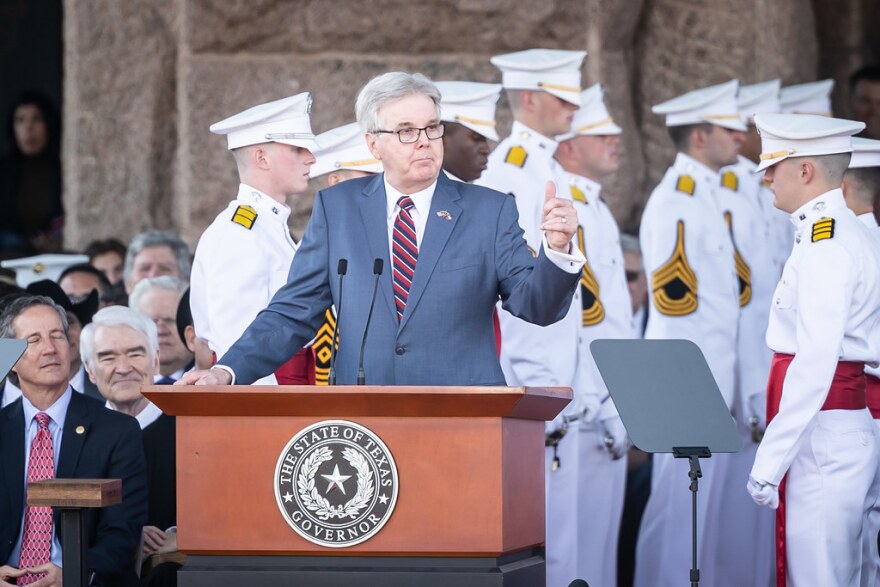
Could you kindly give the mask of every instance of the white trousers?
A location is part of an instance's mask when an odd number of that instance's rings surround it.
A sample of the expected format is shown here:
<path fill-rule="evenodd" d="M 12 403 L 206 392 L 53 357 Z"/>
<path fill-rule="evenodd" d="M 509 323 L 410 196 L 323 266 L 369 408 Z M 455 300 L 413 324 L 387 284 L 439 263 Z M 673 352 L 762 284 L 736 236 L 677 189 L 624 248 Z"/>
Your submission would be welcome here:
<path fill-rule="evenodd" d="M 868 495 L 868 503 L 871 504 L 864 521 L 863 536 L 862 569 L 860 587 L 873 587 L 880 584 L 880 552 L 878 552 L 878 533 L 880 533 L 880 460 L 878 460 L 878 467 Z M 874 421 L 880 437 L 880 419 L 875 419 Z"/>
<path fill-rule="evenodd" d="M 786 519 L 787 587 L 812 587 L 816 586 L 859 587 L 862 557 L 862 526 L 870 506 L 868 494 L 877 469 L 878 449 L 875 426 L 866 408 L 862 410 L 832 410 L 819 412 L 806 431 L 804 439 L 787 473 L 786 490 Z"/>
<path fill-rule="evenodd" d="M 775 510 L 755 504 L 748 492 L 746 486 L 758 447 L 751 439 L 751 432 L 747 427 L 739 425 L 743 446 L 741 451 L 727 456 L 728 464 L 718 501 L 717 522 L 719 531 L 710 533 L 706 538 L 714 543 L 705 543 L 706 554 L 714 557 L 714 566 L 718 585 L 729 587 L 775 587 Z"/>
<path fill-rule="evenodd" d="M 551 470 L 553 448 L 547 448 L 545 455 L 546 541 L 547 587 L 566 587 L 575 579 L 585 579 L 591 587 L 616 587 L 617 545 L 624 498 L 626 474 L 626 459 L 613 460 L 607 450 L 600 446 L 601 436 L 597 426 L 575 422 L 570 424 L 567 434 L 560 442 L 556 452 L 562 464 L 556 472 Z"/>

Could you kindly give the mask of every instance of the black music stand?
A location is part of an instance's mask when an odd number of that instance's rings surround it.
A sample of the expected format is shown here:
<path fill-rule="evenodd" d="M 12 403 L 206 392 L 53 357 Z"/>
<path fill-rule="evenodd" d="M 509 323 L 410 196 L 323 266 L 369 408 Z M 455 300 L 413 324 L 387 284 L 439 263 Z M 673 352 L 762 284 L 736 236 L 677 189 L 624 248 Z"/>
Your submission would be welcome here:
<path fill-rule="evenodd" d="M 688 340 L 594 340 L 590 346 L 592 355 L 630 437 L 637 448 L 650 453 L 672 453 L 675 458 L 688 458 L 690 465 L 690 490 L 692 494 L 692 565 L 690 579 L 692 587 L 697 587 L 700 578 L 697 560 L 697 500 L 698 480 L 702 475 L 699 458 L 710 458 L 712 453 L 734 453 L 741 449 L 742 443 L 735 423 L 699 347 Z"/>

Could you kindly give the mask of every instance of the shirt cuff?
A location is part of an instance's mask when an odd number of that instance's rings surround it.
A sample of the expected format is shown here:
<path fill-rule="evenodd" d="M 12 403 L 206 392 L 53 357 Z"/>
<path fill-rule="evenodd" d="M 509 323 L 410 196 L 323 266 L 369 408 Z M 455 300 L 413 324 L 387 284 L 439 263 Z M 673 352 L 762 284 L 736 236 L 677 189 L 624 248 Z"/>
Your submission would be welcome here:
<path fill-rule="evenodd" d="M 565 272 L 573 274 L 579 273 L 586 262 L 584 255 L 577 247 L 570 246 L 571 250 L 570 254 L 564 254 L 551 249 L 547 240 L 546 233 L 542 238 L 543 246 L 546 256 L 552 263 Z"/>
<path fill-rule="evenodd" d="M 227 372 L 231 375 L 232 381 L 231 379 L 230 385 L 234 385 L 236 378 L 234 371 L 229 367 L 225 365 L 220 364 L 216 364 L 211 367 L 214 368 L 218 368 L 223 370 Z"/>

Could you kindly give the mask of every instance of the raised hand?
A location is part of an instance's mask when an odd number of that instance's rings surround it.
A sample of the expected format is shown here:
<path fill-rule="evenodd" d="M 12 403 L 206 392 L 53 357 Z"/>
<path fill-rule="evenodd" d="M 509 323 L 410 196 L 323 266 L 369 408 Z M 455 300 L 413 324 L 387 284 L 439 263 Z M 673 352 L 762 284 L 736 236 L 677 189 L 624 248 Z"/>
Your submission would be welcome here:
<path fill-rule="evenodd" d="M 556 186 L 551 180 L 546 183 L 541 229 L 545 232 L 550 248 L 558 252 L 566 254 L 570 252 L 571 240 L 577 229 L 577 214 L 569 200 L 556 198 Z"/>

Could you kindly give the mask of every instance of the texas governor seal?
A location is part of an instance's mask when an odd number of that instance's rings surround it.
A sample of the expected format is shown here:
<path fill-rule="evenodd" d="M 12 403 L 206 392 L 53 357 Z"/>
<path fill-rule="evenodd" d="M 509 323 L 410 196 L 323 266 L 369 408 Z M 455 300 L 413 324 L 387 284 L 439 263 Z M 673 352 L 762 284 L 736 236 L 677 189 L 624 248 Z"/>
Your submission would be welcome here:
<path fill-rule="evenodd" d="M 367 540 L 380 531 L 393 512 L 398 495 L 398 477 L 394 459 L 383 441 L 367 428 L 349 421 L 328 420 L 316 423 L 302 430 L 291 439 L 282 452 L 275 468 L 274 486 L 276 501 L 286 521 L 299 535 L 313 543 L 336 548 L 352 546 Z"/>

